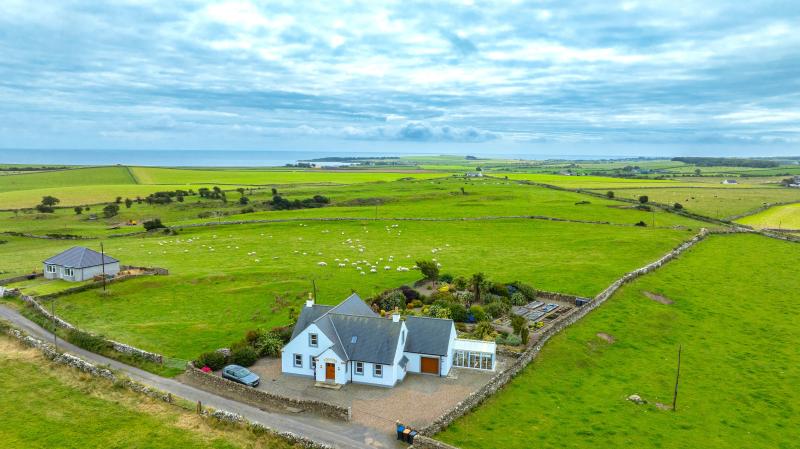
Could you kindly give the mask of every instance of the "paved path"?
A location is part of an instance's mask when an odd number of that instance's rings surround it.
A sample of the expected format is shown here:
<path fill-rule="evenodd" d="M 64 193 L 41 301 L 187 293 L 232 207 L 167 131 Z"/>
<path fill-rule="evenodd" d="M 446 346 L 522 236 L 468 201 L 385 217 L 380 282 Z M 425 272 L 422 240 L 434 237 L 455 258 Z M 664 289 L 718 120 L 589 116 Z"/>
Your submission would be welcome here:
<path fill-rule="evenodd" d="M 59 349 L 80 357 L 93 363 L 107 365 L 119 372 L 123 372 L 133 380 L 194 402 L 199 401 L 208 406 L 242 415 L 251 422 L 259 423 L 277 431 L 288 432 L 339 448 L 402 448 L 394 438 L 393 429 L 387 428 L 385 433 L 358 424 L 338 422 L 311 415 L 292 415 L 266 411 L 195 388 L 172 379 L 165 378 L 85 350 L 59 339 L 58 344 Z M 28 334 L 49 342 L 53 342 L 53 334 L 23 316 L 15 310 L 0 303 L 0 318 L 9 321 Z"/>

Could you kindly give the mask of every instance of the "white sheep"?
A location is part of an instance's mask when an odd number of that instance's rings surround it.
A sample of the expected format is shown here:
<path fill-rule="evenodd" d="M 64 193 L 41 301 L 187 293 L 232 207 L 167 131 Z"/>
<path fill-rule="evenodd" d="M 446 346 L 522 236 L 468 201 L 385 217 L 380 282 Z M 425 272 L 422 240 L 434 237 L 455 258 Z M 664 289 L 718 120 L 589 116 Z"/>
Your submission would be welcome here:
<path fill-rule="evenodd" d="M 389 266 L 384 266 L 384 270 L 391 270 L 391 267 Z"/>
<path fill-rule="evenodd" d="M 319 261 L 321 262 L 318 262 L 318 265 L 322 267 L 328 266 L 327 265 L 327 263 L 323 261 Z"/>

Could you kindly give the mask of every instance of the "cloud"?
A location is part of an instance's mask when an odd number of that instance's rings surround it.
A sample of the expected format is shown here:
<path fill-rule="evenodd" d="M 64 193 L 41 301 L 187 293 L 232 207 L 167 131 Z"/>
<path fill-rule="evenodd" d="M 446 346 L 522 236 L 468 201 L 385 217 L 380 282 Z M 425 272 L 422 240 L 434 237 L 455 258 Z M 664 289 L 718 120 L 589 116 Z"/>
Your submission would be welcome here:
<path fill-rule="evenodd" d="M 0 67 L 0 147 L 52 146 L 126 147 L 127 142 L 144 142 L 153 147 L 195 145 L 200 142 L 299 145 L 307 139 L 327 139 L 332 147 L 345 148 L 354 143 L 391 142 L 422 149 L 469 143 L 491 147 L 559 142 L 597 144 L 752 144 L 754 148 L 800 141 L 797 123 L 800 109 L 800 34 L 792 32 L 800 17 L 800 3 L 709 1 L 695 4 L 623 1 L 614 6 L 573 1 L 547 4 L 544 10 L 541 2 L 430 2 L 410 0 L 401 4 L 359 0 L 338 4 L 238 1 L 46 2 L 31 10 L 26 1 L 0 1 L 0 48 L 5 62 Z"/>

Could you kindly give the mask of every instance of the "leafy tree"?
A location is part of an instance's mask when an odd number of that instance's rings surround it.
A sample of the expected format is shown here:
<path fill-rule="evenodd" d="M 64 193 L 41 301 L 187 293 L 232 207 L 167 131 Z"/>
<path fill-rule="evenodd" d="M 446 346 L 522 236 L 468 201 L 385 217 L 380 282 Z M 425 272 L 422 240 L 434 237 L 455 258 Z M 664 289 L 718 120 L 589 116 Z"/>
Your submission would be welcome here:
<path fill-rule="evenodd" d="M 54 206 L 59 203 L 61 203 L 59 199 L 49 195 L 42 197 L 41 205 L 42 204 L 46 206 Z"/>
<path fill-rule="evenodd" d="M 179 194 L 179 195 L 176 196 L 176 200 L 179 202 L 184 202 L 184 195 Z"/>
<path fill-rule="evenodd" d="M 428 280 L 432 281 L 435 285 L 438 280 L 439 276 L 439 269 L 436 263 L 430 260 L 420 260 L 415 263 L 427 281 Z"/>
<path fill-rule="evenodd" d="M 249 198 L 245 196 L 241 196 L 239 199 L 239 204 L 241 205 L 245 205 L 249 203 Z"/>
<path fill-rule="evenodd" d="M 612 191 L 608 191 L 606 194 L 607 198 L 611 199 L 615 198 L 615 193 Z"/>
<path fill-rule="evenodd" d="M 676 202 L 673 206 L 674 209 L 677 210 L 682 210 L 683 208 L 682 204 Z"/>
<path fill-rule="evenodd" d="M 119 212 L 119 205 L 115 204 L 107 204 L 103 209 L 103 213 L 106 218 L 110 218 L 117 215 Z"/>
<path fill-rule="evenodd" d="M 116 205 L 117 204 L 121 204 L 122 200 L 122 197 L 121 196 L 117 196 L 115 200 Z"/>
<path fill-rule="evenodd" d="M 126 198 L 125 201 L 125 205 L 128 209 L 132 206 L 133 202 L 134 201 L 129 198 Z"/>
<path fill-rule="evenodd" d="M 38 212 L 43 213 L 52 213 L 56 210 L 51 206 L 50 206 L 43 204 L 38 204 L 35 208 Z"/>
<path fill-rule="evenodd" d="M 641 195 L 643 196 L 639 196 L 638 201 L 642 204 L 648 203 L 649 201 L 649 197 L 646 195 Z"/>
<path fill-rule="evenodd" d="M 695 175 L 700 176 L 702 172 L 701 169 L 698 168 L 694 170 Z"/>
<path fill-rule="evenodd" d="M 76 215 L 78 215 L 82 214 L 83 208 L 80 206 L 76 206 L 72 209 L 75 211 Z"/>
<path fill-rule="evenodd" d="M 144 229 L 148 231 L 156 229 L 166 228 L 167 227 L 163 224 L 159 218 L 154 218 L 154 219 L 146 221 L 143 224 Z"/>
<path fill-rule="evenodd" d="M 214 351 L 201 354 L 198 358 L 195 366 L 202 367 L 206 366 L 213 370 L 218 370 L 224 367 L 226 363 L 226 358 L 222 353 Z"/>
<path fill-rule="evenodd" d="M 245 189 L 241 187 L 237 188 L 236 191 L 240 193 L 240 196 L 244 197 Z"/>
<path fill-rule="evenodd" d="M 278 195 L 278 191 L 277 188 L 273 187 L 274 188 L 271 188 L 272 195 L 274 196 Z"/>

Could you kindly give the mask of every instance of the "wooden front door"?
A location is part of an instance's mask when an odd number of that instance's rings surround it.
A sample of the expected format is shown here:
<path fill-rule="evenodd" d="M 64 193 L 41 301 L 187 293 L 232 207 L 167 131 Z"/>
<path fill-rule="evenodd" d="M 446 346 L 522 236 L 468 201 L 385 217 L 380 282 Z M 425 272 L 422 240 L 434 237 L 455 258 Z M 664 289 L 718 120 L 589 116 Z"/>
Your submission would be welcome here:
<path fill-rule="evenodd" d="M 336 381 L 335 380 L 335 364 L 333 363 L 326 363 L 326 380 Z"/>
<path fill-rule="evenodd" d="M 427 357 L 421 357 L 421 372 L 424 373 L 439 375 L 440 374 L 439 367 L 439 358 Z"/>

